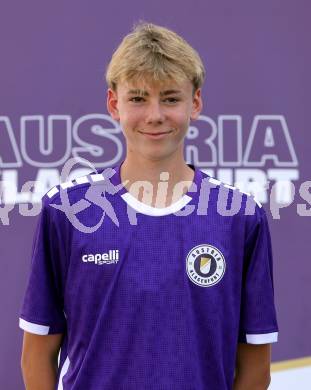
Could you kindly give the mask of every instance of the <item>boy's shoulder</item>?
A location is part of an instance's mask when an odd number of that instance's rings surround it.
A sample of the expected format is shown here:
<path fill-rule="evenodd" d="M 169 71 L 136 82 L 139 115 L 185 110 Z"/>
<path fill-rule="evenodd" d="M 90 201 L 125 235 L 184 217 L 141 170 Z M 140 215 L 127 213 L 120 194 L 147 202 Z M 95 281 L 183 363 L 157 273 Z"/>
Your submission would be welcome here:
<path fill-rule="evenodd" d="M 89 174 L 78 177 L 58 184 L 49 189 L 42 197 L 42 202 L 47 205 L 51 203 L 60 201 L 65 195 L 72 197 L 76 195 L 85 193 L 88 188 L 92 185 L 101 182 L 105 180 L 104 176 L 100 173 L 89 173 Z"/>
<path fill-rule="evenodd" d="M 104 192 L 113 194 L 120 190 L 121 186 L 115 186 L 115 180 L 111 181 L 110 179 L 115 175 L 116 171 L 116 167 L 110 168 L 111 167 L 94 172 L 94 171 L 84 175 L 76 177 L 71 180 L 61 182 L 51 188 L 43 195 L 42 200 L 43 204 L 49 204 L 54 202 L 58 202 L 63 199 L 67 196 L 70 200 L 74 201 L 74 200 L 84 196 L 91 187 L 94 193 L 99 192 Z"/>
<path fill-rule="evenodd" d="M 261 222 L 262 218 L 266 218 L 266 212 L 263 206 L 253 194 L 241 190 L 238 186 L 234 186 L 226 183 L 211 176 L 204 171 L 202 171 L 202 179 L 200 191 L 202 196 L 206 198 L 206 202 L 209 202 L 207 207 L 212 206 L 212 209 L 220 215 L 226 217 L 237 217 L 239 221 L 243 222 L 250 226 Z"/>
<path fill-rule="evenodd" d="M 202 173 L 203 183 L 208 184 L 211 188 L 216 189 L 217 192 L 223 192 L 224 194 L 228 194 L 228 196 L 239 196 L 244 199 L 248 201 L 252 201 L 256 203 L 259 208 L 262 208 L 262 205 L 255 196 L 248 192 L 242 191 L 238 186 L 234 186 L 226 183 L 209 175 L 203 170 L 201 170 Z"/>
<path fill-rule="evenodd" d="M 119 192 L 124 187 L 121 185 L 115 185 L 115 180 L 110 180 L 111 178 L 116 172 L 115 168 L 108 168 L 102 171 L 94 172 L 60 183 L 51 188 L 42 198 L 42 210 L 48 210 L 48 213 L 52 213 L 52 209 L 56 209 L 63 212 L 66 216 L 75 215 L 91 206 L 97 206 L 102 209 L 105 209 L 108 194 L 113 195 Z M 110 201 L 113 198 L 109 197 Z"/>
<path fill-rule="evenodd" d="M 101 172 L 94 172 L 59 184 L 51 188 L 42 198 L 42 207 L 41 212 L 57 229 L 62 231 L 74 228 L 80 232 L 89 233 L 94 232 L 100 224 L 104 215 L 110 217 L 113 222 L 118 225 L 117 206 L 112 195 L 118 193 L 123 186 L 116 185 L 109 179 L 117 172 L 112 168 L 108 168 Z"/>

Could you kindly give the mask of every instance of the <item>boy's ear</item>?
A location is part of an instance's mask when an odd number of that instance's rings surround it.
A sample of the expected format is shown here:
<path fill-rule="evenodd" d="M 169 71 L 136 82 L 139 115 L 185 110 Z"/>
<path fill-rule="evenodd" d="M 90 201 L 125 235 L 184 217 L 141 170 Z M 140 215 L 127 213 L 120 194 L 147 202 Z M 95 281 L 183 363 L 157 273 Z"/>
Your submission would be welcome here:
<path fill-rule="evenodd" d="M 201 90 L 200 88 L 196 90 L 193 97 L 192 108 L 190 117 L 192 121 L 198 119 L 203 107 L 203 103 L 201 94 Z"/>
<path fill-rule="evenodd" d="M 120 119 L 118 108 L 118 99 L 117 92 L 109 88 L 107 91 L 107 109 L 111 116 L 114 120 L 119 121 Z"/>

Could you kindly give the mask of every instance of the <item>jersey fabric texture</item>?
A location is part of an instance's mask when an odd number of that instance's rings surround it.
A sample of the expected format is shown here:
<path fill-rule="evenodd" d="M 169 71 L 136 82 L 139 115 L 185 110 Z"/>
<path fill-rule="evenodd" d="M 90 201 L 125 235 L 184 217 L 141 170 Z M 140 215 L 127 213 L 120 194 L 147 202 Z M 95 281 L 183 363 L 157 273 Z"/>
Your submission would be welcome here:
<path fill-rule="evenodd" d="M 63 333 L 57 388 L 67 390 L 135 390 L 139 389 L 160 390 L 220 390 L 232 389 L 238 342 L 258 344 L 276 342 L 278 330 L 273 297 L 272 260 L 270 237 L 266 214 L 261 206 L 250 196 L 219 182 L 192 165 L 188 164 L 195 172 L 192 184 L 188 191 L 169 207 L 156 208 L 139 201 L 121 185 L 120 169 L 122 162 L 114 168 L 115 174 L 109 177 L 104 172 L 88 175 L 52 188 L 43 198 L 42 209 L 34 238 L 30 276 L 20 315 L 20 327 L 29 332 L 43 335 L 48 334 Z M 240 199 L 238 208 L 233 212 L 237 198 Z"/>

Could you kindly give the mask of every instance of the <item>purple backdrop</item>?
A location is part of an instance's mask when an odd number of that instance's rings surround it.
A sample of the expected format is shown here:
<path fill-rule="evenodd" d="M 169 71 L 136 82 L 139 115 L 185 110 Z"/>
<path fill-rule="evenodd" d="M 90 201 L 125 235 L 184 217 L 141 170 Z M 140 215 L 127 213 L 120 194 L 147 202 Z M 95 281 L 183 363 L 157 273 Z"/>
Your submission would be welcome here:
<path fill-rule="evenodd" d="M 107 130 L 114 127 L 107 117 L 105 84 L 103 80 L 104 69 L 113 50 L 135 21 L 142 19 L 170 27 L 182 35 L 200 52 L 207 69 L 206 83 L 203 89 L 204 109 L 200 121 L 193 123 L 185 151 L 188 160 L 203 169 L 213 169 L 214 176 L 234 182 L 246 180 L 247 174 L 271 188 L 276 179 L 290 179 L 295 185 L 295 195 L 290 205 L 280 210 L 280 219 L 273 219 L 270 212 L 269 191 L 258 194 L 269 214 L 275 261 L 275 289 L 281 340 L 273 348 L 273 360 L 291 359 L 311 355 L 311 306 L 309 301 L 311 273 L 310 260 L 310 216 L 298 216 L 297 204 L 306 205 L 305 215 L 310 207 L 310 192 L 299 190 L 301 183 L 308 180 L 311 160 L 309 149 L 311 139 L 308 112 L 311 95 L 309 71 L 311 66 L 309 15 L 311 11 L 310 1 L 217 2 L 195 1 L 184 3 L 161 1 L 151 3 L 134 0 L 129 3 L 95 1 L 91 2 L 58 1 L 48 4 L 31 0 L 23 3 L 10 2 L 2 5 L 0 15 L 1 72 L 0 77 L 0 180 L 6 180 L 6 189 L 2 191 L 2 203 L 14 199 L 14 182 L 19 194 L 23 183 L 40 178 L 50 178 L 52 186 L 62 165 L 62 158 L 76 153 L 96 163 L 103 162 L 108 166 L 124 157 L 124 152 L 117 140 L 123 141 L 122 134 L 114 134 L 113 140 L 91 133 L 94 125 Z M 27 200 L 17 195 L 17 202 L 6 218 L 2 207 L 0 223 L 0 248 L 1 270 L 0 278 L 1 326 L 0 380 L 4 389 L 23 389 L 19 365 L 22 339 L 22 333 L 18 328 L 18 314 L 28 275 L 33 231 L 37 218 L 22 216 L 20 206 Z M 40 146 L 38 130 L 41 120 L 48 135 L 48 121 L 53 122 L 53 149 L 49 151 L 47 139 Z M 287 202 L 290 195 L 289 186 L 283 183 L 276 191 L 277 201 Z M 91 144 L 98 156 L 91 155 L 86 149 L 86 143 Z"/>

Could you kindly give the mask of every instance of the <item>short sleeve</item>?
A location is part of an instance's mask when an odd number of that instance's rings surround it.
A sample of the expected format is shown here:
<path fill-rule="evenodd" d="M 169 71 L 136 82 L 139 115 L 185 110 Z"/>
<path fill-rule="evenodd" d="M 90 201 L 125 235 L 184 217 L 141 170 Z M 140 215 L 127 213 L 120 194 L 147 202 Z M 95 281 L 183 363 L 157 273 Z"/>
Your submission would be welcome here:
<path fill-rule="evenodd" d="M 20 328 L 31 333 L 42 335 L 61 333 L 65 332 L 66 326 L 66 322 L 63 309 L 62 288 L 62 279 L 60 263 L 60 252 L 57 246 L 58 241 L 55 227 L 51 223 L 50 213 L 52 209 L 48 203 L 43 202 L 43 206 L 38 221 L 33 241 L 30 275 L 29 278 L 20 314 L 19 324 Z"/>
<path fill-rule="evenodd" d="M 273 262 L 271 241 L 268 223 L 266 215 L 263 209 L 258 207 L 256 211 L 256 221 L 249 230 L 246 237 L 244 263 L 240 321 L 239 336 L 239 342 L 254 344 L 264 344 L 276 342 L 278 338 L 278 329 L 274 299 L 273 274 Z"/>

